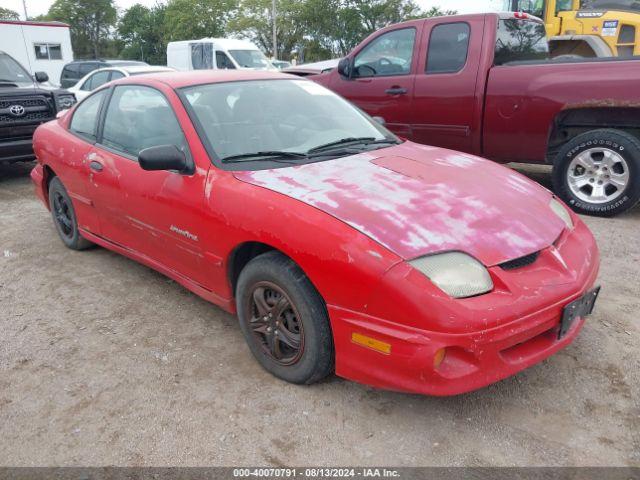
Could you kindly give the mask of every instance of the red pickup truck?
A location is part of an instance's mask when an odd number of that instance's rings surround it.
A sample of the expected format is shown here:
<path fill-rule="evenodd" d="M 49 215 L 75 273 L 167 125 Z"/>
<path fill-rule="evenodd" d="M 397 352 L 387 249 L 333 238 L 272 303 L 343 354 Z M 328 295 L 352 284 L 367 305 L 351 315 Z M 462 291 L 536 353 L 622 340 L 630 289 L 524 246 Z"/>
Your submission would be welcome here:
<path fill-rule="evenodd" d="M 486 14 L 429 18 L 390 26 L 371 35 L 329 73 L 310 77 L 345 97 L 373 116 L 382 117 L 388 128 L 401 136 L 416 142 L 477 154 L 499 162 L 546 163 L 554 166 L 554 191 L 578 212 L 609 217 L 630 209 L 640 200 L 640 60 L 584 59 L 571 55 L 550 59 L 544 24 L 537 18 L 516 14 Z"/>

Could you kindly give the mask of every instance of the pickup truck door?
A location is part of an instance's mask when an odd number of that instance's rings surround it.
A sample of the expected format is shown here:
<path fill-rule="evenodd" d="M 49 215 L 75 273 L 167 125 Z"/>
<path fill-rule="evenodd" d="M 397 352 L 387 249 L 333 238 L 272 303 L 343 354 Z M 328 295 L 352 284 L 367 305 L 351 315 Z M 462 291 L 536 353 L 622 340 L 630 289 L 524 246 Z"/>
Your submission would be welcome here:
<path fill-rule="evenodd" d="M 417 22 L 400 28 L 382 30 L 357 49 L 352 56 L 351 78 L 346 78 L 334 70 L 329 87 L 352 102 L 370 115 L 382 117 L 391 131 L 403 137 L 411 137 L 411 118 L 414 80 L 415 76 L 417 41 L 420 37 L 423 22 Z"/>
<path fill-rule="evenodd" d="M 422 35 L 420 54 L 413 95 L 412 140 L 420 143 L 475 153 L 480 152 L 480 137 L 483 94 L 477 87 L 483 40 L 485 17 L 479 16 L 460 21 L 443 20 L 437 23 L 431 21 L 426 22 Z"/>

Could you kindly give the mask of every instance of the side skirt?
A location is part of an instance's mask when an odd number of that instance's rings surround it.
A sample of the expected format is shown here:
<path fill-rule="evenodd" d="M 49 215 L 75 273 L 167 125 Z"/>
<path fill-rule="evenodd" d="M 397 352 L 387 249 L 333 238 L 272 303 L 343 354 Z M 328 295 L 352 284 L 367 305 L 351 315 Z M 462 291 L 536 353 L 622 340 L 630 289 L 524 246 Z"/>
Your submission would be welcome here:
<path fill-rule="evenodd" d="M 85 230 L 81 229 L 80 231 L 83 237 L 92 242 L 102 247 L 115 252 L 133 260 L 161 273 L 207 301 L 216 305 L 228 312 L 234 314 L 236 313 L 236 307 L 233 299 L 227 299 L 218 295 L 179 273 L 167 268 L 163 265 L 147 256 L 135 251 L 119 245 Z"/>

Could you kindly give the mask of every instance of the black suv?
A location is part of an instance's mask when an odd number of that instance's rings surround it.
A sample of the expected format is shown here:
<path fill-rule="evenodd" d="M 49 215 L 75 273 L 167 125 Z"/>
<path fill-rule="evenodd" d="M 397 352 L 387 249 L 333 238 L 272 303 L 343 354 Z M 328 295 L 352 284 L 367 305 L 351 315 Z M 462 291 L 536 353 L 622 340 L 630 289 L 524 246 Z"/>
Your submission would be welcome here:
<path fill-rule="evenodd" d="M 97 69 L 108 67 L 147 65 L 147 63 L 139 61 L 115 60 L 80 60 L 71 62 L 65 65 L 61 74 L 60 83 L 62 88 L 68 88 L 73 86 L 82 78 L 89 73 Z"/>
<path fill-rule="evenodd" d="M 35 130 L 41 123 L 54 119 L 59 111 L 69 108 L 75 104 L 77 98 L 71 93 L 63 90 L 51 89 L 36 84 L 49 81 L 45 72 L 38 72 L 32 77 L 17 61 L 7 54 L 0 50 L 0 163 L 7 162 L 29 161 L 35 158 L 32 146 L 32 137 Z"/>

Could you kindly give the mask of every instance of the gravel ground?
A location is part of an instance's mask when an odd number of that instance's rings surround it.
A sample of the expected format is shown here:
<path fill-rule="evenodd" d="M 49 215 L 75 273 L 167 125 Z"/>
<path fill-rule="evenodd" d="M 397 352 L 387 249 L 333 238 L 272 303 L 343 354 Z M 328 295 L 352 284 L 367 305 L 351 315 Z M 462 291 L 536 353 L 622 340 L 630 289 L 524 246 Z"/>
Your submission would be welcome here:
<path fill-rule="evenodd" d="M 28 176 L 30 165 L 0 166 L 0 458 L 0 465 L 22 466 L 115 465 L 123 466 L 286 465 L 437 466 L 618 465 L 640 466 L 640 363 L 638 311 L 640 304 L 640 208 L 616 219 L 585 218 L 598 239 L 603 259 L 600 281 L 604 288 L 597 310 L 573 345 L 538 366 L 481 391 L 452 398 L 432 398 L 379 391 L 334 377 L 313 387 L 290 386 L 265 373 L 251 357 L 234 318 L 202 300 L 156 272 L 101 248 L 79 253 L 65 249 L 56 236 L 47 211 L 34 197 Z M 546 170 L 528 171 L 531 177 L 548 184 Z"/>

